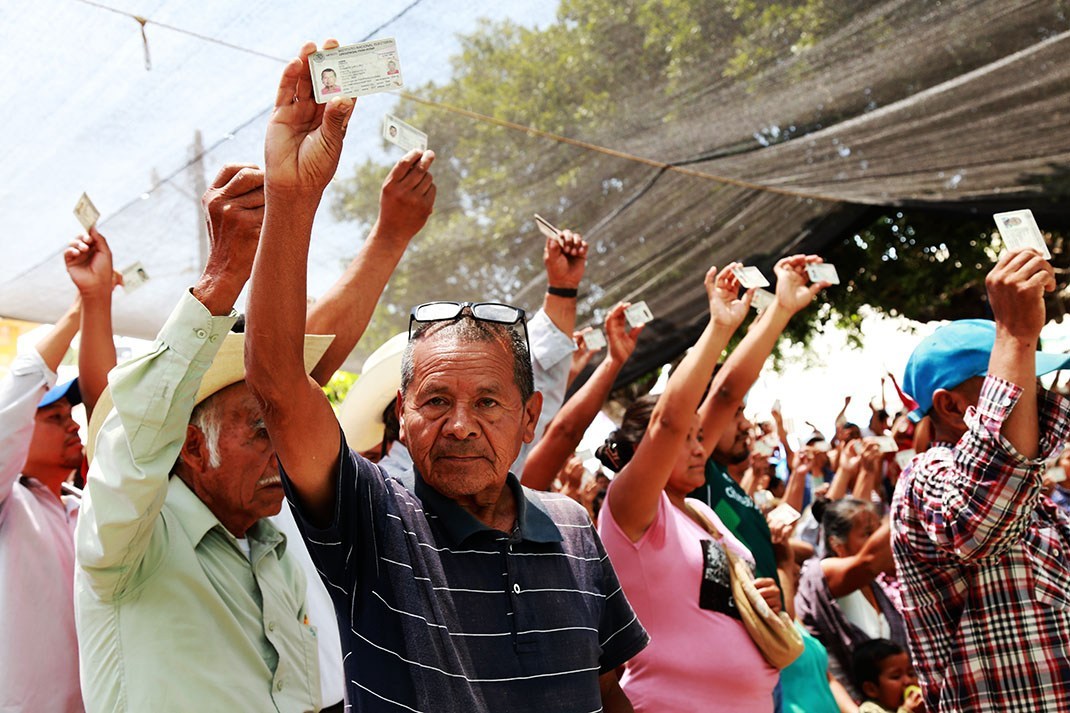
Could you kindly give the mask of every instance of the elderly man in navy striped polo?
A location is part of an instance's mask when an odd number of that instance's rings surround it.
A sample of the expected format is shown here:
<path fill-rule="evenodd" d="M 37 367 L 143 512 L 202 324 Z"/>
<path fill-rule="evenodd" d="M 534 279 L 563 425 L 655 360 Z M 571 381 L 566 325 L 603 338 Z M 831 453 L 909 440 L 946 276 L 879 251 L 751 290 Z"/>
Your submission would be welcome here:
<path fill-rule="evenodd" d="M 305 376 L 300 349 L 304 331 L 307 256 L 313 217 L 327 182 L 335 171 L 353 100 L 334 98 L 323 108 L 313 104 L 307 56 L 317 49 L 309 43 L 283 73 L 266 145 L 266 210 L 249 300 L 246 351 L 247 383 L 257 395 L 299 525 L 334 602 L 342 636 L 348 701 L 355 711 L 631 711 L 613 671 L 645 646 L 648 638 L 627 601 L 601 543 L 583 509 L 564 497 L 525 490 L 509 470 L 524 442 L 532 440 L 543 398 L 534 390 L 523 310 L 498 304 L 432 303 L 413 310 L 398 402 L 401 435 L 416 469 L 406 478 L 394 479 L 349 449 L 323 391 Z M 435 190 L 428 169 L 434 154 L 417 163 L 407 178 L 415 189 Z"/>

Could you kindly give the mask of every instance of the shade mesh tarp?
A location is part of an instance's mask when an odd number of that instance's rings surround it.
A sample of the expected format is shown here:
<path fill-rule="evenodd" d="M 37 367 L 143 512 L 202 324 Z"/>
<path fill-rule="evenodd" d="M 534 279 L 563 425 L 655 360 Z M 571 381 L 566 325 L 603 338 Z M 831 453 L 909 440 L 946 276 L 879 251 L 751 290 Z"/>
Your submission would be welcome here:
<path fill-rule="evenodd" d="M 409 93 L 438 106 L 390 95 L 361 99 L 337 186 L 329 190 L 314 236 L 309 292 L 321 294 L 352 255 L 367 224 L 342 206 L 351 195 L 353 166 L 367 159 L 386 166 L 398 156 L 375 140 L 379 118 L 386 110 L 419 121 L 440 156 L 435 171 L 441 189 L 436 214 L 406 255 L 352 367 L 382 339 L 404 328 L 409 305 L 435 299 L 499 299 L 536 309 L 542 294 L 541 240 L 531 220 L 532 212 L 586 233 L 593 249 L 579 305 L 581 325 L 598 320 L 617 300 L 645 300 L 658 319 L 647 329 L 621 380 L 632 378 L 678 355 L 701 329 L 706 311 L 702 277 L 708 267 L 737 259 L 760 265 L 769 277 L 775 258 L 799 250 L 820 252 L 892 205 L 958 211 L 969 217 L 1012 208 L 1032 208 L 1043 227 L 1068 223 L 1067 178 L 1070 167 L 1070 3 L 949 0 L 941 2 L 567 2 L 552 17 L 512 5 L 498 12 L 522 26 L 591 40 L 574 51 L 591 73 L 512 75 L 517 53 L 473 67 L 445 61 L 460 48 L 493 60 L 502 53 L 452 39 L 455 32 L 472 34 L 486 4 L 425 0 L 379 34 L 398 36 Z M 40 217 L 49 210 L 65 216 L 83 186 L 115 209 L 103 225 L 119 254 L 141 261 L 153 279 L 145 288 L 117 299 L 115 325 L 119 333 L 151 337 L 199 270 L 197 193 L 225 160 L 258 160 L 278 63 L 184 38 L 172 39 L 161 31 L 146 81 L 139 37 L 114 55 L 82 53 L 86 82 L 117 64 L 128 87 L 117 104 L 93 113 L 93 130 L 57 139 L 86 149 L 83 159 L 108 168 L 101 182 L 83 168 L 50 193 L 43 177 L 64 170 L 68 159 L 38 145 L 10 145 L 5 152 L 4 213 L 21 217 L 4 241 L 18 247 L 0 271 L 0 314 L 39 321 L 55 319 L 70 299 L 51 225 Z M 296 28 L 261 23 L 286 21 L 274 4 L 250 3 L 244 12 L 217 10 L 207 31 L 285 57 L 304 37 L 343 36 L 337 29 L 342 20 L 365 30 L 377 24 L 343 8 Z M 182 169 L 189 156 L 151 140 L 154 121 L 201 128 L 203 146 L 214 146 L 201 161 Z M 552 112 L 510 111 L 510 94 L 488 89 L 477 97 L 449 85 L 452 74 L 519 89 L 517 106 L 545 99 Z M 136 93 L 162 94 L 172 80 L 188 94 L 163 117 Z M 30 131 L 52 130 L 46 109 L 6 120 Z M 507 127 L 510 121 L 611 150 L 603 152 Z M 130 125 L 146 145 L 94 152 L 96 141 L 115 149 Z M 243 69 L 229 94 L 218 89 L 221 65 Z M 515 36 L 504 30 L 481 40 L 508 49 Z M 443 108 L 444 104 L 500 120 L 495 123 Z M 72 101 L 93 102 L 94 92 L 86 89 Z M 147 199 L 130 201 L 162 177 Z M 168 8 L 176 25 L 187 19 L 177 8 Z M 22 88 L 0 85 L 10 98 Z"/>

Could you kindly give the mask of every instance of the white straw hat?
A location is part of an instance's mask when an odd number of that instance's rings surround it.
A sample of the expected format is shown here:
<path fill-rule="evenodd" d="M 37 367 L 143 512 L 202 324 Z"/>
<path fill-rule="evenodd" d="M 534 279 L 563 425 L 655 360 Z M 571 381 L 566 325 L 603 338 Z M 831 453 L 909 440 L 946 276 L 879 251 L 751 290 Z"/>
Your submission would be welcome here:
<path fill-rule="evenodd" d="M 397 334 L 388 340 L 372 353 L 365 361 L 360 376 L 350 389 L 340 408 L 338 417 L 349 447 L 358 452 L 367 451 L 383 441 L 385 426 L 382 415 L 388 404 L 394 401 L 401 384 L 401 368 L 403 354 L 408 342 L 408 331 Z"/>

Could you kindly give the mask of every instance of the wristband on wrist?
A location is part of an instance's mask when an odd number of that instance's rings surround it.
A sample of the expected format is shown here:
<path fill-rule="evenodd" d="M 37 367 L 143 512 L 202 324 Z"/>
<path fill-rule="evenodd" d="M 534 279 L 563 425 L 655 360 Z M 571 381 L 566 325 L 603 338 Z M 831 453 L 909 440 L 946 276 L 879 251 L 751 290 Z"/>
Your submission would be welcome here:
<path fill-rule="evenodd" d="M 578 294 L 578 290 L 575 288 L 569 288 L 548 286 L 547 293 L 554 296 L 565 298 L 577 298 Z"/>

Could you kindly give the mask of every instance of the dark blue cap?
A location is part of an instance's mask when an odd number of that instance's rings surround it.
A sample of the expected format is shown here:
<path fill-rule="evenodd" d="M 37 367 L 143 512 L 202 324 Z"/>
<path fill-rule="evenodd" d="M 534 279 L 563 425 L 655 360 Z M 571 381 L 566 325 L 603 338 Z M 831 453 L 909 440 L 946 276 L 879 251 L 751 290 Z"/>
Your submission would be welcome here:
<path fill-rule="evenodd" d="M 916 422 L 926 415 L 932 407 L 933 394 L 939 389 L 951 389 L 974 377 L 986 375 L 996 334 L 995 321 L 972 319 L 955 321 L 937 329 L 916 347 L 907 364 L 903 380 L 903 391 L 918 403 L 918 408 L 909 414 L 911 419 Z M 1070 363 L 1070 354 L 1036 352 L 1036 375 L 1040 376 L 1067 367 Z"/>

